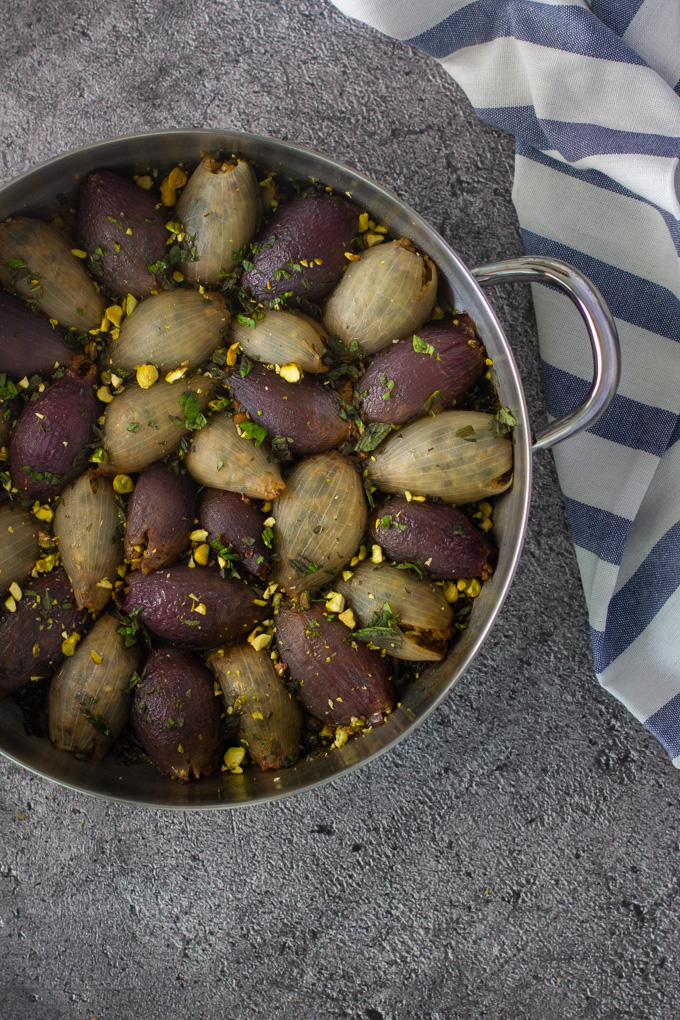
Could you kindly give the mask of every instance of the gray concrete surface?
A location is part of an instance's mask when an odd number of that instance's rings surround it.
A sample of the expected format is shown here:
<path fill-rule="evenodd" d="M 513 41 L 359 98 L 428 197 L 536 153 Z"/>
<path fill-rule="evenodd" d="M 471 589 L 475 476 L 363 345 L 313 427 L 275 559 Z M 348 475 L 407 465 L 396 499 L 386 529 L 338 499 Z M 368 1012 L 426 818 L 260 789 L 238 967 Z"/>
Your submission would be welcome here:
<path fill-rule="evenodd" d="M 680 1014 L 678 967 L 678 776 L 655 743 L 594 681 L 582 598 L 551 457 L 538 457 L 531 526 L 518 578 L 491 640 L 446 704 L 407 743 L 343 782 L 282 804 L 232 814 L 170 815 L 113 806 L 65 791 L 0 762 L 0 1018 L 6 1020 L 336 1020 L 587 1020 L 672 1020 Z M 294 139 L 353 164 L 396 190 L 449 238 L 471 264 L 522 250 L 511 200 L 512 142 L 478 122 L 461 93 L 433 61 L 345 20 L 324 0 L 59 0 L 3 0 L 0 36 L 0 176 L 5 179 L 47 156 L 116 133 L 171 126 L 232 126 Z M 542 416 L 540 377 L 528 290 L 498 292 L 498 305 L 515 345 L 534 417 Z"/>

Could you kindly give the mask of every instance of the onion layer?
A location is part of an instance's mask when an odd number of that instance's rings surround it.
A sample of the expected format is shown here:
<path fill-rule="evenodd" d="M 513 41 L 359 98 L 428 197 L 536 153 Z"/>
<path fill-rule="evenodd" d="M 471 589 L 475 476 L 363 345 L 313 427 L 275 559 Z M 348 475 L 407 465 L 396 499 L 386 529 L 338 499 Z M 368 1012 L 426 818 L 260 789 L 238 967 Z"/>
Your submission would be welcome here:
<path fill-rule="evenodd" d="M 324 313 L 324 324 L 329 334 L 338 336 L 350 352 L 357 343 L 365 353 L 374 353 L 381 350 L 394 340 L 411 334 L 423 324 L 432 311 L 437 291 L 437 269 L 428 256 L 419 254 L 410 241 L 402 240 L 378 245 L 363 252 L 359 260 L 351 262 L 338 285 L 327 300 Z"/>
<path fill-rule="evenodd" d="M 32 569 L 39 554 L 38 538 L 39 524 L 33 515 L 22 509 L 12 507 L 6 503 L 0 507 L 0 591 L 5 591 L 14 580 L 20 584 Z"/>
<path fill-rule="evenodd" d="M 117 567 L 122 563 L 123 551 L 119 530 L 122 515 L 110 481 L 89 471 L 82 476 L 63 493 L 55 513 L 54 528 L 62 561 L 72 584 L 78 607 L 101 611 L 110 599 L 115 581 L 118 580 Z"/>
<path fill-rule="evenodd" d="M 295 466 L 286 480 L 286 488 L 276 506 L 276 547 L 280 558 L 276 579 L 291 595 L 319 588 L 331 580 L 357 549 L 366 526 L 367 510 L 361 481 L 355 470 L 336 450 L 304 460 Z"/>
<path fill-rule="evenodd" d="M 206 155 L 189 179 L 176 206 L 176 214 L 197 252 L 198 261 L 187 261 L 182 268 L 186 282 L 215 286 L 221 282 L 221 274 L 230 270 L 235 263 L 234 256 L 251 238 L 257 225 L 260 201 L 259 186 L 251 166 L 244 160 L 219 161 Z"/>
<path fill-rule="evenodd" d="M 285 688 L 281 679 L 276 672 L 267 651 L 257 651 L 249 644 L 229 646 L 210 652 L 207 658 L 219 682 L 227 712 L 238 714 L 238 737 L 247 746 L 248 755 L 262 770 L 277 769 L 294 764 L 299 755 L 299 746 L 302 729 L 302 715 L 299 704 Z"/>
<path fill-rule="evenodd" d="M 146 390 L 132 384 L 108 405 L 105 414 L 103 445 L 108 455 L 108 463 L 102 467 L 108 473 L 133 472 L 138 471 L 175 450 L 183 436 L 188 432 L 207 403 L 211 392 L 211 381 L 202 376 L 174 383 L 158 382 Z"/>
<path fill-rule="evenodd" d="M 322 358 L 325 333 L 312 321 L 303 316 L 284 311 L 271 311 L 263 314 L 262 318 L 241 317 L 246 321 L 233 320 L 232 327 L 234 340 L 239 342 L 246 355 L 264 363 L 277 365 L 294 364 L 306 372 L 317 373 L 323 370 Z"/>
<path fill-rule="evenodd" d="M 368 633 L 363 633 L 363 638 L 397 658 L 412 661 L 437 661 L 443 659 L 451 632 L 452 611 L 444 596 L 441 588 L 428 581 L 421 580 L 404 571 L 386 564 L 375 565 L 368 561 L 363 561 L 354 569 L 353 576 L 348 580 L 337 579 L 333 586 L 348 599 L 358 621 Z"/>
<path fill-rule="evenodd" d="M 258 446 L 244 431 L 240 432 L 229 413 L 222 412 L 213 416 L 207 426 L 195 435 L 192 445 L 185 459 L 186 468 L 199 483 L 218 489 L 224 489 L 264 500 L 275 499 L 284 487 L 279 468 L 267 444 L 262 442 Z"/>
<path fill-rule="evenodd" d="M 64 234 L 45 222 L 21 216 L 0 224 L 0 282 L 6 287 L 12 287 L 23 296 L 28 298 L 50 318 L 56 319 L 64 328 L 85 331 L 99 326 L 104 312 L 104 303 L 83 266 L 81 259 L 72 254 L 72 245 Z"/>
<path fill-rule="evenodd" d="M 106 365 L 118 371 L 130 372 L 141 364 L 154 364 L 162 373 L 186 364 L 189 371 L 199 366 L 219 344 L 222 332 L 229 323 L 230 315 L 224 298 L 218 294 L 210 293 L 202 295 L 197 291 L 176 289 L 148 297 L 136 307 L 133 314 L 123 320 L 118 339 L 111 342 L 103 359 Z"/>
<path fill-rule="evenodd" d="M 102 759 L 127 722 L 130 706 L 130 680 L 138 664 L 138 653 L 135 647 L 125 648 L 125 640 L 118 632 L 118 621 L 110 615 L 104 615 L 97 620 L 93 627 L 77 647 L 73 656 L 65 660 L 61 669 L 51 682 L 48 703 L 50 737 L 57 749 L 75 752 L 96 759 Z"/>
<path fill-rule="evenodd" d="M 411 423 L 392 435 L 367 463 L 367 472 L 373 483 L 381 490 L 393 493 L 409 492 L 439 498 L 454 505 L 472 502 L 504 492 L 512 483 L 512 444 L 509 439 L 496 437 L 492 431 L 493 415 L 471 411 L 449 411 Z"/>

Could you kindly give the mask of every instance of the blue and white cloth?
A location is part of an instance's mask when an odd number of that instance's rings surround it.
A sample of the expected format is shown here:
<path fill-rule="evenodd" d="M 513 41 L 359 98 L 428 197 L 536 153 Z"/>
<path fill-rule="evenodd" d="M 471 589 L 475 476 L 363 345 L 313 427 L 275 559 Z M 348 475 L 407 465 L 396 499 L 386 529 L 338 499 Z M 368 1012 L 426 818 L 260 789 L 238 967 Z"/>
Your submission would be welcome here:
<path fill-rule="evenodd" d="M 591 429 L 554 449 L 588 607 L 597 678 L 660 740 L 677 767 L 680 761 L 680 0 L 333 0 L 341 11 L 436 57 L 463 88 L 481 119 L 516 135 L 514 198 L 527 253 L 562 258 L 587 274 L 602 291 L 616 320 L 622 347 L 622 376 L 618 394 L 604 417 Z M 549 415 L 559 416 L 581 400 L 589 388 L 593 368 L 581 319 L 568 301 L 548 288 L 533 286 Z"/>

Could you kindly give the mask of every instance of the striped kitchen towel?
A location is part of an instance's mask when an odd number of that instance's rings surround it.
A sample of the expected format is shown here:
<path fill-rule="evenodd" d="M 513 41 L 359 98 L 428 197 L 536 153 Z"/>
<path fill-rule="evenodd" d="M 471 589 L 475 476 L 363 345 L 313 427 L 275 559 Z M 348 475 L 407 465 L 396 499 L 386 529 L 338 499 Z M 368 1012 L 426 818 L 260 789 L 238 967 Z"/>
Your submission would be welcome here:
<path fill-rule="evenodd" d="M 588 275 L 602 291 L 616 320 L 622 347 L 622 376 L 618 395 L 596 426 L 554 449 L 588 607 L 596 672 L 603 686 L 622 701 L 662 743 L 676 766 L 680 764 L 680 163 L 680 0 L 395 0 L 333 0 L 341 11 L 436 57 L 463 88 L 481 119 L 516 135 L 516 159 L 513 195 L 527 253 L 564 259 Z M 559 416 L 580 401 L 589 389 L 592 372 L 590 349 L 578 313 L 564 297 L 545 287 L 533 286 L 549 415 Z"/>

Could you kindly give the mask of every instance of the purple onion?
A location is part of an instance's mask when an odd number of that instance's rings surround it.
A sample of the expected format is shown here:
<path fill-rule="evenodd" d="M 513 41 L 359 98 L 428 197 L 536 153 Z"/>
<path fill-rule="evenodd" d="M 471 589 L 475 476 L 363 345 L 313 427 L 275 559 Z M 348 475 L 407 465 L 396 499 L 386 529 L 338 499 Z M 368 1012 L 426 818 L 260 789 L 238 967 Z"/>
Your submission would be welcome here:
<path fill-rule="evenodd" d="M 138 607 L 140 620 L 158 636 L 168 641 L 195 648 L 211 648 L 246 637 L 250 630 L 267 615 L 268 609 L 254 604 L 255 593 L 245 582 L 223 579 L 217 571 L 207 567 L 192 567 L 177 565 L 145 575 L 136 572 L 127 575 L 125 592 L 115 594 L 116 602 L 127 613 Z M 195 610 L 197 606 L 206 608 L 204 612 Z"/>
<path fill-rule="evenodd" d="M 403 339 L 375 357 L 366 372 L 356 383 L 356 391 L 359 395 L 362 416 L 366 422 L 382 422 L 400 425 L 416 417 L 448 407 L 473 387 L 485 371 L 485 358 L 484 349 L 468 325 L 429 323 L 419 329 L 415 335 Z"/>
<path fill-rule="evenodd" d="M 286 299 L 289 305 L 296 306 L 302 298 L 316 303 L 326 296 L 338 281 L 347 262 L 344 254 L 358 230 L 359 210 L 344 199 L 326 194 L 296 198 L 282 206 L 264 227 L 258 240 L 259 248 L 252 258 L 253 268 L 243 273 L 241 280 L 242 286 L 258 301 L 269 303 L 292 291 L 292 296 Z"/>
<path fill-rule="evenodd" d="M 158 461 L 151 464 L 141 472 L 128 504 L 127 521 L 125 536 L 125 556 L 132 561 L 138 561 L 140 557 L 139 547 L 143 547 L 140 566 L 144 575 L 163 567 L 175 561 L 189 545 L 196 509 L 196 487 L 190 475 L 176 473 L 162 462 Z"/>
<path fill-rule="evenodd" d="M 37 399 L 29 401 L 21 412 L 10 445 L 10 468 L 13 485 L 33 498 L 44 499 L 55 495 L 83 471 L 87 463 L 87 448 L 92 438 L 92 428 L 96 423 L 98 404 L 94 391 L 97 375 L 95 366 L 91 366 L 81 377 L 76 370 L 66 369 L 62 377 L 53 381 Z"/>
<path fill-rule="evenodd" d="M 62 645 L 63 633 L 82 632 L 87 618 L 87 612 L 77 610 L 72 588 L 65 571 L 60 568 L 35 580 L 29 579 L 23 587 L 21 600 L 17 601 L 15 612 L 6 614 L 0 621 L 0 697 L 4 697 L 17 691 L 32 681 L 50 676 L 63 660 Z"/>
<path fill-rule="evenodd" d="M 159 285 L 158 275 L 149 271 L 150 266 L 162 260 L 167 252 L 166 242 L 169 236 L 165 224 L 168 211 L 152 196 L 135 184 L 106 169 L 91 174 L 81 183 L 78 228 L 91 261 L 91 267 L 109 289 L 116 294 L 123 295 L 129 293 L 141 298 Z"/>
<path fill-rule="evenodd" d="M 199 503 L 198 516 L 202 528 L 208 531 L 208 540 L 213 548 L 227 548 L 237 553 L 247 571 L 260 579 L 264 579 L 269 575 L 271 549 L 266 546 L 262 539 L 264 516 L 261 511 L 259 502 L 230 491 L 205 488 L 201 494 Z"/>
<path fill-rule="evenodd" d="M 275 372 L 258 365 L 244 377 L 234 373 L 229 380 L 229 388 L 249 414 L 252 420 L 265 428 L 270 439 L 282 437 L 288 440 L 287 449 L 294 454 L 305 456 L 326 451 L 341 445 L 349 439 L 349 422 L 340 416 L 341 404 L 337 394 L 313 378 L 305 377 L 297 383 L 289 383 Z"/>
<path fill-rule="evenodd" d="M 34 375 L 51 376 L 57 365 L 68 365 L 73 357 L 63 340 L 63 331 L 53 328 L 45 316 L 30 310 L 22 300 L 0 289 L 0 371 L 15 379 Z"/>
<path fill-rule="evenodd" d="M 147 661 L 142 680 L 136 687 L 131 712 L 133 730 L 141 745 L 161 771 L 186 781 L 213 773 L 218 764 L 221 747 L 220 728 L 221 699 L 215 696 L 212 674 L 195 654 L 165 647 L 152 652 Z"/>
<path fill-rule="evenodd" d="M 372 541 L 378 543 L 389 558 L 398 562 L 416 562 L 423 565 L 432 578 L 440 580 L 475 577 L 485 580 L 493 573 L 498 551 L 492 542 L 460 511 L 454 507 L 439 503 L 407 501 L 404 497 L 393 497 L 371 513 L 369 520 L 369 531 Z"/>
<path fill-rule="evenodd" d="M 353 718 L 364 719 L 370 725 L 380 724 L 395 705 L 389 670 L 386 660 L 363 644 L 346 642 L 350 633 L 341 621 L 328 619 L 319 606 L 306 611 L 281 610 L 277 617 L 277 636 L 281 655 L 293 679 L 299 682 L 298 694 L 305 709 L 315 718 L 337 725 L 349 725 Z"/>

